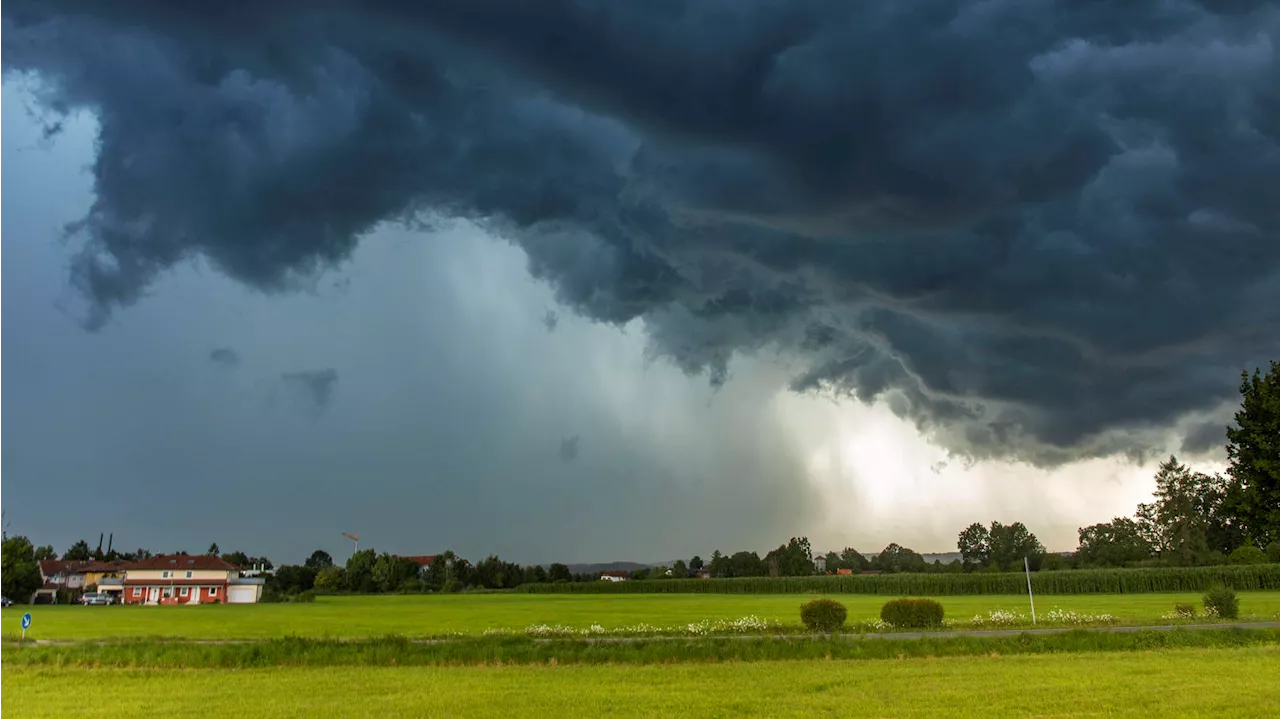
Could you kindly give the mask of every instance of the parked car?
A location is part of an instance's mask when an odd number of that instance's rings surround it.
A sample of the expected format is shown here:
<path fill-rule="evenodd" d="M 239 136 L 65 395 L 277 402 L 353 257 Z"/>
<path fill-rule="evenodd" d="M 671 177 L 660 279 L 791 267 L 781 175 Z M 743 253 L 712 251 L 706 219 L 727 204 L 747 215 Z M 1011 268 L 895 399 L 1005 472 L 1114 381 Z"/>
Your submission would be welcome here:
<path fill-rule="evenodd" d="M 7 597 L 0 597 L 0 607 L 8 607 L 12 606 L 13 602 Z"/>
<path fill-rule="evenodd" d="M 102 593 L 87 593 L 81 596 L 80 603 L 87 605 L 110 605 L 114 603 L 114 598 L 108 594 Z"/>

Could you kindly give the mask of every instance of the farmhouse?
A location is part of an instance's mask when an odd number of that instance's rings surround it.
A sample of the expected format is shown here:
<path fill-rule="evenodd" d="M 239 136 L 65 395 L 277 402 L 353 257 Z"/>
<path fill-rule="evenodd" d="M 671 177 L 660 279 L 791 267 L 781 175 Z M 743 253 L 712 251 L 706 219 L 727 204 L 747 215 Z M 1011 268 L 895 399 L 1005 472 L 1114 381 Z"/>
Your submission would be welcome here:
<path fill-rule="evenodd" d="M 602 581 L 616 582 L 627 581 L 630 577 L 629 573 L 621 571 L 606 571 L 601 573 L 599 579 Z"/>
<path fill-rule="evenodd" d="M 130 604 L 165 605 L 191 605 L 205 603 L 257 603 L 261 598 L 264 579 L 241 577 L 237 567 L 215 556 L 162 555 L 123 566 L 124 577 L 117 587 L 105 582 L 99 584 L 102 591 L 121 591 L 123 602 Z"/>

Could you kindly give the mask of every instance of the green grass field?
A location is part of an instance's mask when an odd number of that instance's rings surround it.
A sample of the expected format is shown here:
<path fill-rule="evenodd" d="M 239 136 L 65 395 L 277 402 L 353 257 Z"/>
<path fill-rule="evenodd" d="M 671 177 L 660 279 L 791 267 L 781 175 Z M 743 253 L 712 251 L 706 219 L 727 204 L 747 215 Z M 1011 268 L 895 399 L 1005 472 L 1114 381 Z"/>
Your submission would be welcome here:
<path fill-rule="evenodd" d="M 20 633 L 20 615 L 27 610 L 34 615 L 30 637 L 38 639 L 89 639 L 119 637 L 262 638 L 293 635 L 317 637 L 362 637 L 388 635 L 427 636 L 453 632 L 478 635 L 486 629 L 520 629 L 539 622 L 583 628 L 595 623 L 610 629 L 644 623 L 657 626 L 673 626 L 704 620 L 735 619 L 751 614 L 798 628 L 800 604 L 814 597 L 809 595 L 556 595 L 484 594 L 476 595 L 321 597 L 311 604 L 205 605 L 194 607 L 104 607 L 58 606 L 12 607 L 0 614 L 4 637 L 11 638 Z M 1092 614 L 1111 613 L 1126 623 L 1155 624 L 1180 601 L 1200 606 L 1200 594 L 1125 594 L 1046 597 L 1037 602 L 1037 610 L 1043 613 L 1055 608 Z M 995 609 L 1027 610 L 1026 598 L 1002 596 L 957 596 L 940 598 L 949 618 L 964 619 Z M 1239 592 L 1241 615 L 1273 620 L 1280 611 L 1280 592 Z M 842 595 L 834 597 L 849 609 L 849 623 L 877 618 L 886 596 Z"/>
<path fill-rule="evenodd" d="M 154 670 L 5 668 L 2 679 L 4 714 L 15 717 L 110 717 L 154 715 L 251 715 L 257 717 L 622 716 L 833 716 L 971 717 L 1016 716 L 1094 717 L 1098 716 L 1269 717 L 1280 715 L 1276 678 L 1280 673 L 1280 649 L 1267 648 L 1178 650 L 1116 654 L 1112 653 L 860 661 L 827 660 L 634 666 L 535 666 L 257 669 L 253 670 Z"/>

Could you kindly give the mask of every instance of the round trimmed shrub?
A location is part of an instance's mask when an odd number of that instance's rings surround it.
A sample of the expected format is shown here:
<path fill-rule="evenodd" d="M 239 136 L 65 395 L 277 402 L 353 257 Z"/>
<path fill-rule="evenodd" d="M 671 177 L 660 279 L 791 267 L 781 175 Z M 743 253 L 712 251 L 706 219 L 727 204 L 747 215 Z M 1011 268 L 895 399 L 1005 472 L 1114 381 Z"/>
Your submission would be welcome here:
<path fill-rule="evenodd" d="M 1210 589 L 1203 599 L 1206 612 L 1212 616 L 1229 619 L 1236 619 L 1239 614 L 1238 600 L 1235 592 L 1232 588 L 1219 584 Z"/>
<path fill-rule="evenodd" d="M 1242 565 L 1263 564 L 1267 563 L 1267 557 L 1264 551 L 1255 546 L 1249 544 L 1245 544 L 1235 549 L 1229 556 L 1229 561 L 1231 564 Z"/>
<path fill-rule="evenodd" d="M 935 600 L 922 598 L 903 598 L 889 601 L 881 609 L 881 619 L 896 628 L 925 628 L 941 626 L 943 621 L 944 611 L 942 605 Z"/>
<path fill-rule="evenodd" d="M 811 631 L 829 633 L 837 631 L 844 625 L 847 617 L 847 611 L 844 605 L 834 600 L 826 598 L 819 598 L 803 604 L 800 609 L 801 619 L 804 625 Z"/>

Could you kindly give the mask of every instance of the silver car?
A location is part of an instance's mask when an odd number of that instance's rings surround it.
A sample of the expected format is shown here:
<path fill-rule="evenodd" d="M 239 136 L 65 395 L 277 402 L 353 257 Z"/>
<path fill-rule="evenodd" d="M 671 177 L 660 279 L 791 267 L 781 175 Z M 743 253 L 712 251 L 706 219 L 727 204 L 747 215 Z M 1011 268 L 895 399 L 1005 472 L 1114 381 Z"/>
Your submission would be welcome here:
<path fill-rule="evenodd" d="M 81 597 L 80 602 L 85 605 L 109 605 L 113 604 L 114 600 L 109 594 L 101 593 L 86 593 Z"/>

